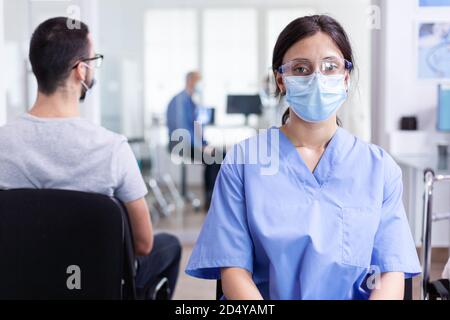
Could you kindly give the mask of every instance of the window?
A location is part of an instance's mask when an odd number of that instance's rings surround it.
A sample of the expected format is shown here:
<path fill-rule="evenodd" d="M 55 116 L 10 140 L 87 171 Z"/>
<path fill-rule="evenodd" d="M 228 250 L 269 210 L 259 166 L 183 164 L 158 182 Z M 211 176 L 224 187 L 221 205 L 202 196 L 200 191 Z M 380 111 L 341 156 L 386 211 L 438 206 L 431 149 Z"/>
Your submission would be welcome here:
<path fill-rule="evenodd" d="M 225 116 L 226 110 L 227 94 L 258 94 L 258 58 L 257 11 L 252 9 L 212 9 L 204 11 L 203 29 L 202 68 L 204 79 L 204 94 L 203 99 L 205 104 L 216 107 L 217 123 L 221 125 L 232 123 L 236 123 L 233 116 Z"/>
<path fill-rule="evenodd" d="M 165 114 L 168 105 L 171 99 L 185 87 L 185 77 L 188 72 L 199 69 L 198 56 L 198 25 L 197 12 L 193 10 L 173 9 L 151 10 L 147 12 L 145 22 L 146 78 L 146 85 L 145 89 L 147 110 L 153 114 Z"/>

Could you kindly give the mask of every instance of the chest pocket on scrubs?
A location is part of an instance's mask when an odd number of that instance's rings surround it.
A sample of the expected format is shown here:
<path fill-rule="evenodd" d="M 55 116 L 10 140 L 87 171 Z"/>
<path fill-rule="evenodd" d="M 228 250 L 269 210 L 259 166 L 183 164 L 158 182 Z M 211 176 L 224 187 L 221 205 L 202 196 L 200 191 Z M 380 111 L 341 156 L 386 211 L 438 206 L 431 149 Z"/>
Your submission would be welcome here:
<path fill-rule="evenodd" d="M 343 243 L 342 262 L 345 264 L 365 268 L 369 268 L 370 266 L 376 232 L 377 232 L 380 221 L 379 213 L 375 209 L 364 207 L 360 207 L 356 208 L 342 208 L 343 218 Z"/>

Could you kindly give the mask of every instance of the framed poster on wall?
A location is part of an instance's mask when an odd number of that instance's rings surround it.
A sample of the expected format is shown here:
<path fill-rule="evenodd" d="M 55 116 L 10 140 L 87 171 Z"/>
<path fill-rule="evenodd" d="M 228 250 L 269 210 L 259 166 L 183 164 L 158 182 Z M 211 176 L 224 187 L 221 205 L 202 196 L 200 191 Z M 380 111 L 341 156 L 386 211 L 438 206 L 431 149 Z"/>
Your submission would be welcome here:
<path fill-rule="evenodd" d="M 422 80 L 450 80 L 450 19 L 449 21 L 439 22 L 419 22 L 417 33 L 418 78 Z"/>

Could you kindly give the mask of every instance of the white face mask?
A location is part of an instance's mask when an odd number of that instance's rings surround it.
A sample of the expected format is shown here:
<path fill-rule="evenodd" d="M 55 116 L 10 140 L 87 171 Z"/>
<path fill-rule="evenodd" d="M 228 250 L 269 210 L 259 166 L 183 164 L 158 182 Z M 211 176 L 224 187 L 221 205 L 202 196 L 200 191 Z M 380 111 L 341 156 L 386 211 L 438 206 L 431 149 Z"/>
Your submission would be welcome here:
<path fill-rule="evenodd" d="M 195 93 L 199 95 L 203 92 L 203 86 L 202 82 L 197 82 L 196 86 L 195 84 L 194 93 Z"/>
<path fill-rule="evenodd" d="M 91 84 L 87 84 L 85 81 L 81 81 L 81 85 L 82 85 L 84 89 L 82 94 L 79 101 L 84 102 L 87 96 L 88 92 L 92 90 L 93 87 L 95 86 L 96 82 L 95 78 L 93 78 L 90 83 Z M 92 69 L 91 68 L 89 65 L 85 64 L 85 65 L 88 69 Z"/>

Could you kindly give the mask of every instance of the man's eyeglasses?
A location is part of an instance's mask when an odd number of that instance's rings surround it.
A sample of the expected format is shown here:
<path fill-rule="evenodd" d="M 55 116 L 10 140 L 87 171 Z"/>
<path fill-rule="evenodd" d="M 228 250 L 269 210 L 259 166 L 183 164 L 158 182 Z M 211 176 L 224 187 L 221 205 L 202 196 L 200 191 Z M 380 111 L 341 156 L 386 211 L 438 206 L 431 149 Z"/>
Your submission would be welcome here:
<path fill-rule="evenodd" d="M 79 64 L 83 62 L 85 63 L 93 61 L 95 64 L 94 63 L 94 68 L 101 68 L 104 58 L 105 57 L 101 54 L 96 54 L 94 57 L 90 58 L 82 59 L 78 61 L 76 65 L 71 69 L 73 69 L 77 68 Z"/>

